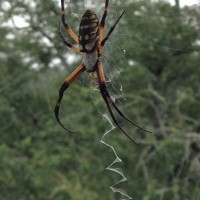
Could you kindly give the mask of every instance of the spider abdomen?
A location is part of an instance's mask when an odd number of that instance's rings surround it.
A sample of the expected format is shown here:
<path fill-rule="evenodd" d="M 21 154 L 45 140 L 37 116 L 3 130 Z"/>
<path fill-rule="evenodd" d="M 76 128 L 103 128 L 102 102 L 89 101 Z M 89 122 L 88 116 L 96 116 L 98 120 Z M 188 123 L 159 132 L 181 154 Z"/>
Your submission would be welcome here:
<path fill-rule="evenodd" d="M 99 44 L 99 20 L 95 12 L 91 10 L 86 10 L 81 20 L 79 30 L 79 47 L 81 52 L 91 53 L 97 49 Z"/>

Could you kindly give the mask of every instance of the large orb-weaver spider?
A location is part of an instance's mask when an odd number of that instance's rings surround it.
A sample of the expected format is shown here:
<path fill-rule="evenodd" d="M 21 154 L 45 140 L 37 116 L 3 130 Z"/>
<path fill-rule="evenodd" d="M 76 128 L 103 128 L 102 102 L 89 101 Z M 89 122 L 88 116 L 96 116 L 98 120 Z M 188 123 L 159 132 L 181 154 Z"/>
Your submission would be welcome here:
<path fill-rule="evenodd" d="M 61 122 L 59 118 L 59 111 L 60 105 L 64 92 L 81 73 L 85 71 L 90 72 L 96 73 L 100 92 L 106 104 L 113 121 L 116 125 L 131 141 L 135 143 L 135 142 L 120 126 L 115 117 L 111 108 L 111 105 L 115 109 L 120 116 L 135 126 L 143 130 L 143 131 L 150 132 L 142 128 L 127 118 L 119 109 L 116 105 L 109 93 L 106 86 L 104 74 L 102 64 L 100 60 L 103 50 L 105 43 L 106 42 L 124 13 L 122 13 L 114 24 L 110 29 L 104 38 L 104 32 L 105 20 L 107 16 L 108 10 L 108 4 L 109 0 L 106 0 L 105 3 L 104 12 L 101 20 L 99 24 L 99 19 L 94 11 L 90 10 L 86 10 L 82 17 L 80 23 L 79 32 L 79 36 L 77 37 L 72 30 L 65 20 L 64 0 L 61 0 L 61 16 L 62 22 L 67 32 L 72 38 L 75 42 L 79 44 L 79 48 L 67 42 L 64 37 L 61 31 L 59 33 L 64 43 L 70 48 L 74 51 L 83 54 L 83 60 L 81 64 L 72 72 L 64 82 L 59 91 L 59 97 L 56 104 L 54 112 L 55 112 L 55 116 L 60 125 L 69 132 L 73 132 L 66 128 Z"/>

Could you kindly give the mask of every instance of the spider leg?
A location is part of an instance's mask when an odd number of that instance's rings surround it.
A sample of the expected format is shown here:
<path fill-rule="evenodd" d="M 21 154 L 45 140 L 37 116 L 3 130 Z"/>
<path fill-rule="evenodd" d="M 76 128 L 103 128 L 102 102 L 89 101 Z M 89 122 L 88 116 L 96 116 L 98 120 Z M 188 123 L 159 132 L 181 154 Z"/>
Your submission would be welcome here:
<path fill-rule="evenodd" d="M 112 105 L 121 117 L 122 117 L 135 126 L 140 129 L 146 132 L 151 133 L 152 133 L 152 132 L 145 129 L 141 127 L 135 123 L 133 122 L 124 115 L 116 105 L 112 99 L 112 98 L 108 92 L 106 88 L 106 92 L 105 90 L 106 94 L 106 95 L 110 101 Z"/>
<path fill-rule="evenodd" d="M 61 0 L 61 16 L 63 25 L 66 29 L 66 30 L 68 33 L 73 39 L 77 44 L 78 42 L 78 38 L 74 32 L 72 30 L 68 24 L 65 19 L 65 13 L 64 4 L 64 0 Z"/>
<path fill-rule="evenodd" d="M 122 117 L 135 126 L 140 129 L 146 132 L 151 133 L 153 132 L 147 130 L 143 128 L 137 124 L 133 122 L 125 116 L 122 112 L 117 106 L 112 99 L 112 98 L 109 93 L 105 84 L 105 80 L 103 70 L 102 65 L 103 64 L 99 65 L 98 70 L 98 74 L 101 74 L 97 77 L 100 77 L 100 80 L 103 80 L 100 82 L 104 82 L 105 88 L 104 90 L 105 94 L 109 101 L 120 116 Z"/>
<path fill-rule="evenodd" d="M 108 94 L 107 88 L 105 82 L 105 81 L 102 65 L 101 63 L 98 63 L 97 76 L 98 76 L 99 84 L 99 88 L 102 96 L 106 104 L 110 114 L 113 120 L 113 121 L 117 126 L 125 135 L 128 138 L 133 142 L 137 144 L 121 127 L 117 121 L 110 106 L 110 102 L 111 104 L 112 102 L 111 98 L 109 98 L 110 94 L 108 97 L 109 92 Z"/>
<path fill-rule="evenodd" d="M 108 101 L 107 97 L 105 93 L 106 88 L 105 85 L 100 85 L 100 88 L 101 94 L 106 104 L 112 118 L 114 122 L 117 126 L 126 136 L 127 137 L 133 142 L 137 144 L 125 131 L 121 128 L 116 119 L 112 111 Z"/>
<path fill-rule="evenodd" d="M 106 0 L 105 2 L 104 13 L 101 20 L 100 25 L 100 44 L 103 39 L 104 35 L 104 30 L 106 29 L 104 29 L 106 17 L 107 17 L 108 10 L 108 6 L 109 0 Z"/>
<path fill-rule="evenodd" d="M 70 132 L 74 133 L 74 132 L 66 128 L 65 127 L 61 122 L 59 118 L 59 112 L 60 106 L 65 89 L 66 90 L 67 90 L 71 83 L 86 69 L 84 64 L 82 62 L 77 69 L 72 72 L 69 76 L 64 82 L 61 87 L 59 91 L 59 96 L 54 110 L 55 116 L 59 124 L 66 130 Z"/>
<path fill-rule="evenodd" d="M 103 54 L 102 53 L 105 42 L 107 41 L 111 34 L 114 30 L 119 21 L 123 15 L 125 11 L 123 11 L 121 15 L 119 17 L 115 23 L 110 29 L 106 36 L 103 40 L 100 40 L 99 55 Z"/>
<path fill-rule="evenodd" d="M 75 52 L 77 52 L 83 55 L 85 53 L 80 52 L 80 49 L 66 41 L 64 37 L 62 31 L 61 33 L 60 24 L 59 22 L 59 34 L 65 45 L 70 48 Z"/>

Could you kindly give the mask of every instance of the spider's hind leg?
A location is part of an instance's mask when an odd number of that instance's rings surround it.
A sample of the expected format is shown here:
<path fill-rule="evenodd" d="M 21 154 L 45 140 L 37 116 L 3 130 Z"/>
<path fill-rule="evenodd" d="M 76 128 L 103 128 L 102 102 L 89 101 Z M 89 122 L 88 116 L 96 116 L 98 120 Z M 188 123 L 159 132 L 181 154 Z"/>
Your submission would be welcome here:
<path fill-rule="evenodd" d="M 110 102 L 111 103 L 113 102 L 107 90 L 107 89 L 104 76 L 103 70 L 101 62 L 98 63 L 97 75 L 99 83 L 99 88 L 102 96 L 106 104 L 110 114 L 113 120 L 113 121 L 117 126 L 126 136 L 127 137 L 133 142 L 136 143 L 121 127 L 116 119 L 112 110 L 110 106 Z"/>
<path fill-rule="evenodd" d="M 107 106 L 111 116 L 114 122 L 117 126 L 129 139 L 135 143 L 136 143 L 133 139 L 128 136 L 126 132 L 121 128 L 116 119 L 110 106 L 110 104 L 111 104 L 120 116 L 138 128 L 146 132 L 152 133 L 151 132 L 141 127 L 135 123 L 133 122 L 124 115 L 116 105 L 112 99 L 112 98 L 109 93 L 106 86 L 103 70 L 102 65 L 100 62 L 98 65 L 97 74 L 99 81 L 99 86 L 101 94 Z"/>
<path fill-rule="evenodd" d="M 106 91 L 105 92 L 107 97 L 110 101 L 112 105 L 120 116 L 122 117 L 135 126 L 140 129 L 146 132 L 151 133 L 152 133 L 152 132 L 145 129 L 133 122 L 125 116 L 122 112 L 117 106 L 112 99 L 112 98 L 108 92 L 106 88 Z"/>
<path fill-rule="evenodd" d="M 117 121 L 114 115 L 109 103 L 110 103 L 106 93 L 107 93 L 106 85 L 104 84 L 100 84 L 99 86 L 101 94 L 106 104 L 112 118 L 114 123 L 115 123 L 120 130 L 124 133 L 126 137 L 130 139 L 132 142 L 137 144 L 137 142 L 132 139 L 121 127 Z"/>

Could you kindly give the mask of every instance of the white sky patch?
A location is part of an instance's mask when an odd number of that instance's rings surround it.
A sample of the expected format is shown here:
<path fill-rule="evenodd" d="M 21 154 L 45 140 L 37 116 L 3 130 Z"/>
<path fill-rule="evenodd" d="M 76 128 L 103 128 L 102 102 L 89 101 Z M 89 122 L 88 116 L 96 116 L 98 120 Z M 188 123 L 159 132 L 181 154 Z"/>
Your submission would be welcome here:
<path fill-rule="evenodd" d="M 8 33 L 6 36 L 7 39 L 12 40 L 16 37 L 15 36 L 13 33 Z"/>
<path fill-rule="evenodd" d="M 25 19 L 23 17 L 17 16 L 13 16 L 12 19 L 10 19 L 6 22 L 3 23 L 2 26 L 9 27 L 10 27 L 25 28 L 29 26 L 29 22 L 28 24 Z"/>
<path fill-rule="evenodd" d="M 128 60 L 128 64 L 131 66 L 133 66 L 135 64 L 134 60 Z"/>
<path fill-rule="evenodd" d="M 44 37 L 43 36 L 42 40 L 45 46 L 49 47 L 53 47 L 53 44 L 52 43 L 48 38 Z"/>
<path fill-rule="evenodd" d="M 32 69 L 38 70 L 39 68 L 39 64 L 37 63 L 35 63 L 30 66 Z"/>
<path fill-rule="evenodd" d="M 200 4 L 200 0 L 180 0 L 180 7 L 187 6 L 185 5 L 189 6 L 192 6 L 196 4 Z M 175 0 L 167 0 L 173 5 L 175 5 Z"/>
<path fill-rule="evenodd" d="M 77 55 L 73 54 L 67 54 L 67 63 L 71 65 L 72 64 L 74 63 L 77 58 Z"/>
<path fill-rule="evenodd" d="M 85 8 L 89 8 L 87 9 L 91 8 L 95 8 L 96 7 L 92 1 L 91 0 L 87 0 L 87 2 L 85 4 Z"/>
<path fill-rule="evenodd" d="M 29 26 L 29 25 L 22 17 L 18 16 L 14 16 L 13 19 L 14 22 L 18 29 L 19 28 L 24 28 Z"/>
<path fill-rule="evenodd" d="M 53 59 L 51 63 L 50 62 L 49 67 L 53 68 L 54 67 L 59 65 L 60 63 L 61 65 L 61 60 L 58 58 L 54 58 L 56 59 Z"/>
<path fill-rule="evenodd" d="M 11 6 L 9 2 L 5 1 L 1 4 L 2 7 L 5 11 L 9 10 Z"/>

